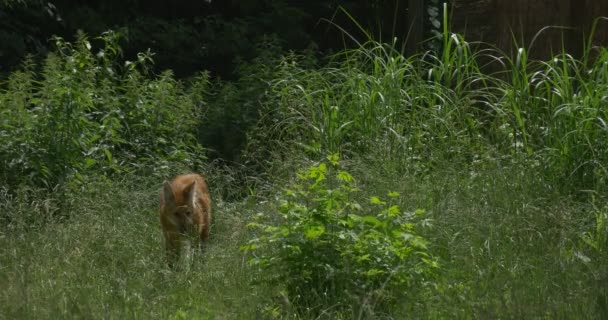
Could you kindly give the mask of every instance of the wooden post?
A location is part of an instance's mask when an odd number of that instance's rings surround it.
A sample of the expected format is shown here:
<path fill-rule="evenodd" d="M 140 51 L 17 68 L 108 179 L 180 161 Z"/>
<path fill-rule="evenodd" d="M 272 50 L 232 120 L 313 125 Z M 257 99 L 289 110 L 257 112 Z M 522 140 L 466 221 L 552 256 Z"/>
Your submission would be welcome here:
<path fill-rule="evenodd" d="M 408 30 L 406 47 L 408 55 L 413 55 L 418 51 L 420 43 L 423 41 L 424 31 L 424 0 L 408 0 L 408 22 L 409 28 Z"/>

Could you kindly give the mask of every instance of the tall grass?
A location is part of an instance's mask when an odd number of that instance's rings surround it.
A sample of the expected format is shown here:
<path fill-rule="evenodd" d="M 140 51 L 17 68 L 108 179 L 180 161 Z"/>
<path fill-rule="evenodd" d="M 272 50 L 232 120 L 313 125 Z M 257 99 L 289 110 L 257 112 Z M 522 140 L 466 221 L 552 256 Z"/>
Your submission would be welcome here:
<path fill-rule="evenodd" d="M 606 282 L 605 255 L 584 240 L 589 233 L 607 234 L 601 210 L 593 207 L 605 202 L 607 150 L 606 104 L 607 48 L 589 48 L 580 59 L 561 51 L 548 61 L 529 61 L 527 48 L 519 48 L 513 59 L 495 49 L 476 49 L 461 36 L 450 33 L 445 29 L 442 50 L 406 57 L 391 44 L 368 41 L 356 49 L 341 52 L 327 65 L 313 69 L 300 66 L 301 56 L 287 54 L 276 68 L 276 78 L 262 107 L 263 117 L 252 134 L 258 137 L 250 143 L 253 156 L 272 154 L 279 172 L 301 157 L 317 159 L 328 153 L 338 152 L 365 176 L 364 185 L 380 194 L 396 189 L 413 200 L 400 206 L 407 208 L 429 208 L 436 221 L 436 228 L 427 237 L 441 257 L 445 273 L 435 283 L 438 295 L 436 300 L 406 304 L 392 315 L 413 312 L 431 317 L 461 316 L 529 318 L 534 317 L 558 318 L 583 315 L 592 318 L 605 316 L 607 296 L 602 286 Z"/>
<path fill-rule="evenodd" d="M 590 47 L 580 59 L 561 51 L 548 61 L 530 61 L 525 47 L 512 58 L 490 48 L 481 49 L 445 29 L 442 49 L 405 57 L 393 44 L 369 41 L 334 56 L 327 65 L 317 67 L 308 55 L 268 55 L 258 61 L 260 69 L 243 66 L 241 82 L 215 90 L 209 118 L 199 123 L 182 115 L 197 113 L 208 90 L 205 75 L 191 87 L 184 87 L 168 74 L 149 78 L 139 66 L 124 71 L 118 79 L 103 69 L 103 57 L 92 55 L 82 39 L 73 49 L 69 44 L 48 60 L 40 74 L 34 66 L 13 74 L 0 98 L 8 107 L 0 108 L 0 160 L 2 177 L 12 189 L 0 189 L 0 284 L 0 315 L 10 318 L 92 317 L 107 318 L 334 318 L 356 309 L 345 305 L 354 292 L 342 291 L 341 313 L 330 307 L 339 301 L 322 295 L 301 306 L 277 286 L 260 285 L 271 275 L 253 272 L 239 247 L 258 238 L 245 227 L 256 216 L 265 216 L 268 250 L 258 256 L 273 259 L 272 251 L 290 253 L 290 248 L 276 247 L 284 229 L 306 231 L 311 248 L 331 237 L 357 237 L 346 228 L 358 226 L 335 199 L 364 211 L 365 223 L 383 220 L 382 214 L 355 204 L 364 198 L 341 193 L 332 182 L 319 189 L 301 186 L 304 197 L 280 207 L 293 193 L 294 169 L 315 168 L 327 154 L 341 153 L 341 169 L 355 177 L 351 191 L 377 195 L 401 194 L 391 202 L 406 213 L 425 208 L 428 218 L 419 235 L 426 240 L 424 251 L 438 260 L 436 272 L 416 276 L 426 291 L 385 297 L 389 302 L 358 314 L 388 318 L 605 318 L 607 313 L 606 271 L 608 230 L 606 204 L 608 49 Z M 235 123 L 249 124 L 260 112 L 260 121 L 248 130 L 243 162 L 256 170 L 251 177 L 224 168 L 206 168 L 215 203 L 211 248 L 197 259 L 189 271 L 173 273 L 162 265 L 156 206 L 161 176 L 190 165 L 200 147 L 192 139 L 196 125 L 227 131 Z M 85 168 L 93 173 L 60 197 L 37 191 L 39 186 L 53 186 Z M 376 276 L 378 271 L 365 269 L 375 250 L 362 257 L 346 246 L 349 260 L 361 275 Z M 292 266 L 304 266 L 301 280 L 322 279 L 326 274 L 307 275 L 307 260 L 293 261 Z M 397 235 L 361 227 L 361 234 L 381 239 Z M 328 220 L 344 233 L 319 234 Z M 236 194 L 249 196 L 240 202 L 222 202 Z M 401 270 L 398 262 L 391 262 L 378 270 Z M 291 218 L 294 226 L 281 226 L 282 213 Z M 348 268 L 337 270 L 343 279 L 351 279 Z M 297 245 L 303 235 L 297 232 L 288 239 Z M 243 191 L 237 181 L 256 181 Z M 292 288 L 306 288 L 293 277 Z M 211 139 L 212 134 L 198 132 L 201 139 Z M 314 229 L 297 223 L 312 220 Z M 310 265 L 324 270 L 331 264 Z M 163 105 L 182 105 L 166 111 Z M 373 295 L 358 291 L 360 298 Z"/>
<path fill-rule="evenodd" d="M 605 164 L 607 153 L 605 142 L 607 107 L 605 94 L 607 75 L 606 60 L 608 52 L 606 48 L 597 48 L 595 52 L 587 51 L 587 55 L 597 55 L 593 63 L 589 63 L 590 59 L 586 56 L 579 60 L 564 52 L 557 54 L 549 61 L 528 62 L 526 49 L 520 48 L 515 61 L 509 60 L 511 80 L 501 84 L 502 97 L 499 106 L 513 120 L 511 125 L 515 127 L 515 143 L 521 145 L 528 154 L 537 153 L 542 154 L 547 160 L 548 177 L 556 178 L 558 183 L 567 184 L 579 189 L 594 190 L 604 190 L 606 186 L 605 179 L 607 173 Z"/>
<path fill-rule="evenodd" d="M 221 207 L 213 225 L 211 243 L 204 254 L 197 253 L 188 272 L 174 272 L 164 264 L 158 213 L 159 185 L 157 179 L 129 177 L 109 183 L 104 181 L 88 181 L 86 191 L 70 194 L 67 200 L 74 204 L 64 215 L 72 216 L 69 221 L 49 221 L 42 227 L 28 224 L 33 215 L 39 219 L 43 217 L 49 200 L 45 198 L 26 199 L 0 194 L 0 209 L 12 215 L 11 222 L 3 225 L 0 231 L 0 282 L 3 288 L 0 294 L 0 317 L 10 319 L 68 319 L 77 318 L 100 319 L 130 319 L 153 318 L 176 319 L 243 318 L 248 314 L 257 314 L 256 308 L 264 302 L 264 293 L 248 290 L 249 276 L 237 247 L 244 242 L 244 228 L 238 204 L 229 204 Z"/>
<path fill-rule="evenodd" d="M 606 85 L 608 49 L 586 50 L 586 56 L 579 60 L 564 52 L 556 54 L 550 61 L 528 61 L 526 48 L 519 48 L 513 59 L 493 49 L 474 50 L 460 35 L 450 34 L 446 30 L 442 52 L 430 52 L 406 58 L 391 44 L 368 41 L 356 49 L 342 52 L 327 66 L 314 69 L 301 67 L 298 62 L 304 58 L 288 54 L 277 67 L 269 101 L 261 112 L 265 115 L 257 131 L 271 139 L 289 144 L 308 154 L 318 155 L 334 152 L 353 154 L 382 149 L 390 161 L 409 163 L 420 157 L 426 164 L 439 156 L 446 158 L 458 157 L 471 159 L 491 152 L 495 157 L 508 156 L 542 158 L 548 178 L 571 190 L 603 190 L 606 186 L 606 119 Z M 483 71 L 487 62 L 503 67 L 492 75 Z"/>

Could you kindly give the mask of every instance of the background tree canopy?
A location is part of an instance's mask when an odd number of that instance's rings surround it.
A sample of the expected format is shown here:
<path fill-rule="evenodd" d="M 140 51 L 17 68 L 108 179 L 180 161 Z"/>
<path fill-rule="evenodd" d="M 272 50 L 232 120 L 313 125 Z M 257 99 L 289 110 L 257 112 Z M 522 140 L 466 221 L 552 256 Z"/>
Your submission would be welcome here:
<path fill-rule="evenodd" d="M 311 1 L 291 0 L 205 1 L 199 0 L 161 1 L 124 0 L 96 1 L 33 1 L 5 0 L 0 9 L 0 60 L 4 62 L 0 67 L 0 72 L 5 73 L 18 64 L 26 54 L 44 55 L 48 50 L 48 40 L 53 34 L 72 40 L 78 29 L 90 35 L 97 35 L 110 29 L 122 32 L 125 36 L 121 45 L 127 57 L 150 48 L 155 54 L 155 63 L 159 70 L 172 69 L 178 77 L 188 76 L 199 70 L 206 69 L 211 71 L 213 76 L 231 78 L 235 58 L 251 59 L 256 45 L 265 36 L 275 36 L 284 49 L 299 50 L 314 47 L 322 54 L 353 45 L 334 24 L 355 36 L 359 37 L 356 27 L 345 14 L 336 14 L 339 7 L 343 7 L 356 21 L 377 36 L 388 39 L 395 35 L 403 40 L 407 34 L 407 2 L 396 0 L 377 0 L 373 1 L 353 0 Z"/>

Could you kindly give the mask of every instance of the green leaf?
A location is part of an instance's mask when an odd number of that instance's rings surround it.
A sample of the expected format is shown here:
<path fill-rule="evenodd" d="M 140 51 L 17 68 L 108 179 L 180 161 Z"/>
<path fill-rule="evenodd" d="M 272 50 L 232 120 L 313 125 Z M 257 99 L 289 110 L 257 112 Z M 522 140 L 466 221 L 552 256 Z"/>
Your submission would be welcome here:
<path fill-rule="evenodd" d="M 387 211 L 388 217 L 392 218 L 396 217 L 400 215 L 400 209 L 398 205 L 394 205 L 390 207 L 389 208 Z"/>
<path fill-rule="evenodd" d="M 245 252 L 254 250 L 258 248 L 258 246 L 254 243 L 250 243 L 245 245 L 240 246 L 240 251 L 245 251 Z"/>
<path fill-rule="evenodd" d="M 388 197 L 394 198 L 395 197 L 399 197 L 400 195 L 400 193 L 399 192 L 395 192 L 393 191 L 388 193 Z"/>
<path fill-rule="evenodd" d="M 100 139 L 101 137 L 101 135 L 97 134 L 93 135 L 90 139 L 89 137 L 89 143 L 94 143 Z"/>
<path fill-rule="evenodd" d="M 321 173 L 325 173 L 327 171 L 327 167 L 325 163 L 320 163 L 317 168 L 317 170 Z"/>
<path fill-rule="evenodd" d="M 337 177 L 340 180 L 346 182 L 350 182 L 354 179 L 353 178 L 348 172 L 344 171 L 339 171 Z"/>
<path fill-rule="evenodd" d="M 327 158 L 332 166 L 338 166 L 339 162 L 339 155 L 338 153 L 335 153 L 328 155 Z"/>
<path fill-rule="evenodd" d="M 427 243 L 423 238 L 419 237 L 413 237 L 410 241 L 411 245 L 416 248 L 420 249 L 424 249 L 428 248 L 426 246 Z"/>
<path fill-rule="evenodd" d="M 357 257 L 357 262 L 363 262 L 369 260 L 371 256 L 370 254 L 365 254 L 365 255 Z"/>
<path fill-rule="evenodd" d="M 364 274 L 369 277 L 372 277 L 383 274 L 385 272 L 381 270 L 376 268 L 374 268 L 365 272 Z"/>
<path fill-rule="evenodd" d="M 96 160 L 91 158 L 87 158 L 85 161 L 84 168 L 87 169 L 96 164 L 97 161 Z"/>
<path fill-rule="evenodd" d="M 104 152 L 109 163 L 111 164 L 113 163 L 113 159 L 112 154 L 108 149 L 104 149 Z"/>
<path fill-rule="evenodd" d="M 383 201 L 379 198 L 375 196 L 372 196 L 370 200 L 370 202 L 373 204 L 380 205 L 384 205 L 387 203 Z"/>
<path fill-rule="evenodd" d="M 281 236 L 285 237 L 289 235 L 290 233 L 290 231 L 288 227 L 284 226 L 283 226 L 279 228 L 279 233 L 280 231 Z"/>
<path fill-rule="evenodd" d="M 384 223 L 377 218 L 378 217 L 368 215 L 363 217 L 362 220 L 366 223 L 374 225 L 376 227 L 380 227 L 384 225 Z"/>
<path fill-rule="evenodd" d="M 255 222 L 251 222 L 246 225 L 247 228 L 261 228 L 264 226 L 260 224 Z"/>
<path fill-rule="evenodd" d="M 413 236 L 415 235 L 410 234 L 412 233 L 404 232 L 398 232 L 398 233 L 403 239 L 403 240 L 407 241 L 415 237 Z"/>
<path fill-rule="evenodd" d="M 362 219 L 359 215 L 353 214 L 349 214 L 348 217 L 354 221 L 361 221 Z"/>
<path fill-rule="evenodd" d="M 315 179 L 317 183 L 325 179 L 325 172 L 327 171 L 327 167 L 325 163 L 322 163 L 317 166 L 314 166 L 310 167 L 306 176 L 310 179 Z"/>
<path fill-rule="evenodd" d="M 315 226 L 308 226 L 306 229 L 306 238 L 309 239 L 313 239 L 317 238 L 323 234 L 325 233 L 325 227 L 322 225 L 317 225 Z"/>

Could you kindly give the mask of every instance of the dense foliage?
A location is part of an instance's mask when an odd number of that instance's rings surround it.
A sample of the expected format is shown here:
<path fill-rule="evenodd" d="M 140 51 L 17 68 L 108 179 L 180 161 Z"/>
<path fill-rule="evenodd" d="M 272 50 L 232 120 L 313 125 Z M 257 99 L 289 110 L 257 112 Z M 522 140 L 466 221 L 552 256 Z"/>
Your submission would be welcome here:
<path fill-rule="evenodd" d="M 129 172 L 166 173 L 168 166 L 179 165 L 197 169 L 205 158 L 195 139 L 203 105 L 203 96 L 209 80 L 204 72 L 194 80 L 189 92 L 168 72 L 153 77 L 148 73 L 152 53 L 140 53 L 136 61 L 123 61 L 115 33 L 109 32 L 100 37 L 104 47 L 97 52 L 92 52 L 89 40 L 82 34 L 74 44 L 55 37 L 56 50 L 46 58 L 41 67 L 27 60 L 22 69 L 11 74 L 0 94 L 0 180 L 3 186 L 10 188 L 23 184 L 51 189 L 59 185 L 79 184 L 88 173 L 107 175 Z"/>
<path fill-rule="evenodd" d="M 338 155 L 328 156 L 329 164 L 322 162 L 298 173 L 298 182 L 285 191 L 278 204 L 279 218 L 271 214 L 259 213 L 249 225 L 259 233 L 242 248 L 253 254 L 249 263 L 262 272 L 259 276 L 261 280 L 284 291 L 284 297 L 288 302 L 287 308 L 294 308 L 303 314 L 317 315 L 331 307 L 340 313 L 365 315 L 369 317 L 380 311 L 390 308 L 415 292 L 420 297 L 436 263 L 427 251 L 426 240 L 416 232 L 417 224 L 429 223 L 419 218 L 425 210 L 418 210 L 414 213 L 404 213 L 397 204 L 386 202 L 375 196 L 366 200 L 360 197 L 353 177 L 347 172 L 338 168 Z M 391 200 L 400 195 L 394 191 L 387 195 Z"/>
<path fill-rule="evenodd" d="M 27 58 L 0 83 L 0 285 L 0 318 L 167 318 L 171 319 L 250 318 L 339 319 L 466 318 L 605 318 L 608 314 L 608 179 L 608 125 L 608 49 L 588 47 L 580 60 L 562 51 L 546 61 L 531 61 L 524 47 L 512 58 L 490 47 L 475 48 L 460 35 L 449 33 L 446 12 L 430 51 L 406 58 L 397 42 L 375 41 L 374 37 L 321 59 L 315 46 L 303 46 L 295 51 L 284 51 L 285 37 L 280 34 L 249 38 L 252 20 L 209 16 L 197 23 L 212 23 L 227 34 L 209 36 L 219 47 L 236 45 L 229 33 L 247 44 L 250 56 L 231 60 L 231 78 L 216 79 L 201 67 L 188 80 L 176 80 L 171 70 L 159 71 L 153 61 L 168 59 L 149 51 L 134 53 L 121 47 L 120 34 L 133 35 L 137 28 L 88 37 L 79 32 L 74 41 L 55 36 L 44 59 Z M 208 178 L 215 211 L 210 244 L 179 273 L 162 265 L 162 244 L 157 217 L 159 188 L 163 180 L 182 171 L 199 171 Z M 199 55 L 187 40 L 200 39 L 181 24 L 155 21 L 148 16 L 134 21 L 162 29 L 168 54 L 184 45 L 184 52 Z M 228 1 L 212 1 L 213 5 L 255 11 Z M 162 11 L 163 5 L 154 1 L 147 10 Z M 361 34 L 374 34 L 353 19 Z M 95 6 L 110 10 L 113 0 Z M 127 2 L 140 10 L 143 1 Z M 354 32 L 342 36 L 360 41 Z M 120 22 L 134 12 L 115 17 Z M 288 10 L 270 6 L 272 13 Z M 226 161 L 207 161 L 209 155 Z M 15 9 L 25 3 L 13 1 Z"/>
<path fill-rule="evenodd" d="M 511 66 L 506 72 L 510 79 L 486 76 L 477 65 L 477 60 L 488 57 L 471 51 L 464 39 L 449 37 L 444 56 L 427 55 L 406 59 L 387 45 L 373 43 L 354 51 L 345 53 L 335 66 L 315 70 L 300 66 L 298 58 L 287 56 L 277 67 L 278 79 L 272 83 L 271 103 L 266 105 L 265 115 L 254 134 L 263 136 L 250 141 L 262 143 L 254 149 L 286 145 L 284 143 L 266 144 L 267 138 L 294 142 L 293 146 L 317 156 L 325 152 L 360 153 L 376 152 L 405 168 L 408 163 L 421 162 L 427 166 L 439 159 L 461 158 L 472 160 L 487 156 L 499 158 L 505 156 L 529 159 L 547 173 L 547 177 L 565 188 L 605 190 L 607 173 L 604 164 L 608 160 L 606 117 L 605 91 L 608 73 L 606 67 L 608 51 L 602 48 L 590 68 L 585 61 L 577 61 L 567 54 L 557 55 L 553 60 L 543 63 L 530 63 L 525 60 L 525 48 L 515 60 L 502 62 Z"/>

